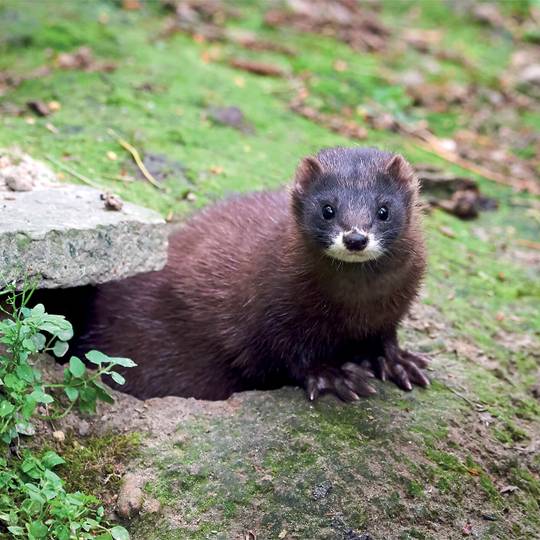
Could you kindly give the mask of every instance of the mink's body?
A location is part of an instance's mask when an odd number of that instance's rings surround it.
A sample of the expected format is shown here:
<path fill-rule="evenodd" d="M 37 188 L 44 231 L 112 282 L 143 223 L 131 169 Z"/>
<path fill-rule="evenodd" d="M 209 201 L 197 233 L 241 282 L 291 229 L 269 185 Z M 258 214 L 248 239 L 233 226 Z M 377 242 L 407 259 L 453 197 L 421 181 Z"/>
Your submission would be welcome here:
<path fill-rule="evenodd" d="M 293 189 L 235 197 L 202 210 L 170 237 L 169 258 L 165 269 L 96 287 L 89 318 L 75 346 L 79 353 L 94 347 L 110 355 L 131 357 L 139 366 L 126 372 L 127 383 L 122 389 L 141 398 L 170 395 L 222 400 L 238 390 L 272 388 L 291 383 L 305 387 L 313 400 L 320 392 L 331 391 L 347 401 L 372 392 L 367 379 L 373 375 L 391 379 L 407 390 L 413 383 L 425 385 L 428 381 L 419 368 L 425 365 L 423 360 L 398 348 L 396 329 L 416 295 L 426 263 L 417 207 L 417 185 L 401 156 L 391 171 L 385 171 L 394 156 L 374 149 L 330 149 L 301 163 Z M 363 209 L 374 193 L 384 196 L 392 212 L 393 190 L 407 190 L 404 209 L 393 211 L 400 228 L 397 234 L 381 222 L 382 251 L 361 262 L 348 261 L 349 251 L 333 241 L 333 234 L 319 215 L 318 198 L 328 187 L 334 194 L 332 226 L 348 231 L 351 216 L 359 216 L 364 231 L 373 217 Z M 352 192 L 357 182 L 364 189 L 363 201 Z M 341 249 L 336 258 L 325 253 L 325 249 Z M 351 234 L 347 232 L 337 235 L 347 243 Z"/>

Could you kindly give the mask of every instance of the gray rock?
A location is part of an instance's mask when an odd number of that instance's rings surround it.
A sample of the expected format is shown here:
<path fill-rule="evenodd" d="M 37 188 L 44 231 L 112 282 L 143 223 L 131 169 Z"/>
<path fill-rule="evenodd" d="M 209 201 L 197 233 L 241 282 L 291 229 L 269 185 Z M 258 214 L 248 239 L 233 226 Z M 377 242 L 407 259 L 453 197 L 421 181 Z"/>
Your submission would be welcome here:
<path fill-rule="evenodd" d="M 313 488 L 312 492 L 312 496 L 314 500 L 318 500 L 327 497 L 330 493 L 332 489 L 332 484 L 328 481 L 324 481 Z"/>
<path fill-rule="evenodd" d="M 154 212 L 126 202 L 118 212 L 106 209 L 100 191 L 88 187 L 58 184 L 45 186 L 37 185 L 33 190 L 25 192 L 9 192 L 0 190 L 0 278 L 2 282 L 16 282 L 18 286 L 26 279 L 43 288 L 65 287 L 100 283 L 144 272 L 161 269 L 166 262 L 167 232 L 164 220 Z"/>
<path fill-rule="evenodd" d="M 142 492 L 143 479 L 139 476 L 128 472 L 123 479 L 121 488 L 117 500 L 117 506 L 116 510 L 118 515 L 123 518 L 129 518 L 139 513 L 143 505 L 143 490 Z"/>
<path fill-rule="evenodd" d="M 519 75 L 519 82 L 523 83 L 530 84 L 537 86 L 540 86 L 540 64 L 533 64 L 529 65 L 522 70 Z"/>
<path fill-rule="evenodd" d="M 26 178 L 7 174 L 5 177 L 5 183 L 8 188 L 12 191 L 30 191 L 34 188 L 34 184 L 32 179 L 27 177 Z"/>

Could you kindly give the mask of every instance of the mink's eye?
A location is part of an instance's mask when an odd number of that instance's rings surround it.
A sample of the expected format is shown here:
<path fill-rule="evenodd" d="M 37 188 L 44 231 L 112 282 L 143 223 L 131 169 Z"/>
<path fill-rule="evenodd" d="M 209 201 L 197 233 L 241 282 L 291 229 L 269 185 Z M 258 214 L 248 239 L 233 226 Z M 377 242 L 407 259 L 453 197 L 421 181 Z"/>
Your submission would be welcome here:
<path fill-rule="evenodd" d="M 334 208 L 330 205 L 325 205 L 322 209 L 322 213 L 323 217 L 327 220 L 332 220 L 335 216 L 335 212 Z"/>
<path fill-rule="evenodd" d="M 386 221 L 387 220 L 389 216 L 389 212 L 387 207 L 383 205 L 378 209 L 377 214 L 378 219 L 382 221 Z"/>

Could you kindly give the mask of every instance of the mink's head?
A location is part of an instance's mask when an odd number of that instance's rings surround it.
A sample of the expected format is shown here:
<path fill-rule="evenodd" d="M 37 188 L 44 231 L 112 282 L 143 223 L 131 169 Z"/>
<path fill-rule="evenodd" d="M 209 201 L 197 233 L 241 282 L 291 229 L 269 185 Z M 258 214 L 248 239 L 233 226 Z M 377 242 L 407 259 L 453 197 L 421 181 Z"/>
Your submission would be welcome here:
<path fill-rule="evenodd" d="M 372 148 L 338 148 L 322 149 L 315 157 L 304 158 L 298 167 L 292 194 L 293 207 L 297 225 L 306 239 L 328 256 L 341 261 L 356 263 L 374 260 L 386 254 L 391 255 L 393 250 L 401 249 L 398 242 L 408 228 L 417 198 L 418 184 L 412 168 L 401 155 L 385 152 Z"/>

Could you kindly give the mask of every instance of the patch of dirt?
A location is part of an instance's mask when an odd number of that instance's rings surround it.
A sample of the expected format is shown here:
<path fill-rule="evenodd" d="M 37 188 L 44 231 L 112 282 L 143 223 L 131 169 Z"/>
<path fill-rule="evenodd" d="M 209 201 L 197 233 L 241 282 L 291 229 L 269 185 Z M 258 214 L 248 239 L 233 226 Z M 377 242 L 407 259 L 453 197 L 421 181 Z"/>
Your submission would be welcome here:
<path fill-rule="evenodd" d="M 246 134 L 253 134 L 255 130 L 252 124 L 247 121 L 243 112 L 240 108 L 235 106 L 222 107 L 210 106 L 206 111 L 207 116 L 213 121 L 218 124 L 232 127 Z"/>
<path fill-rule="evenodd" d="M 186 175 L 187 169 L 183 164 L 177 161 L 172 160 L 165 155 L 149 152 L 145 152 L 143 159 L 143 162 L 145 167 L 155 180 L 162 182 L 169 179 L 177 179 L 184 182 L 188 179 Z M 144 180 L 145 178 L 140 169 L 131 161 L 129 161 L 128 168 L 132 171 L 132 175 L 140 180 Z"/>

